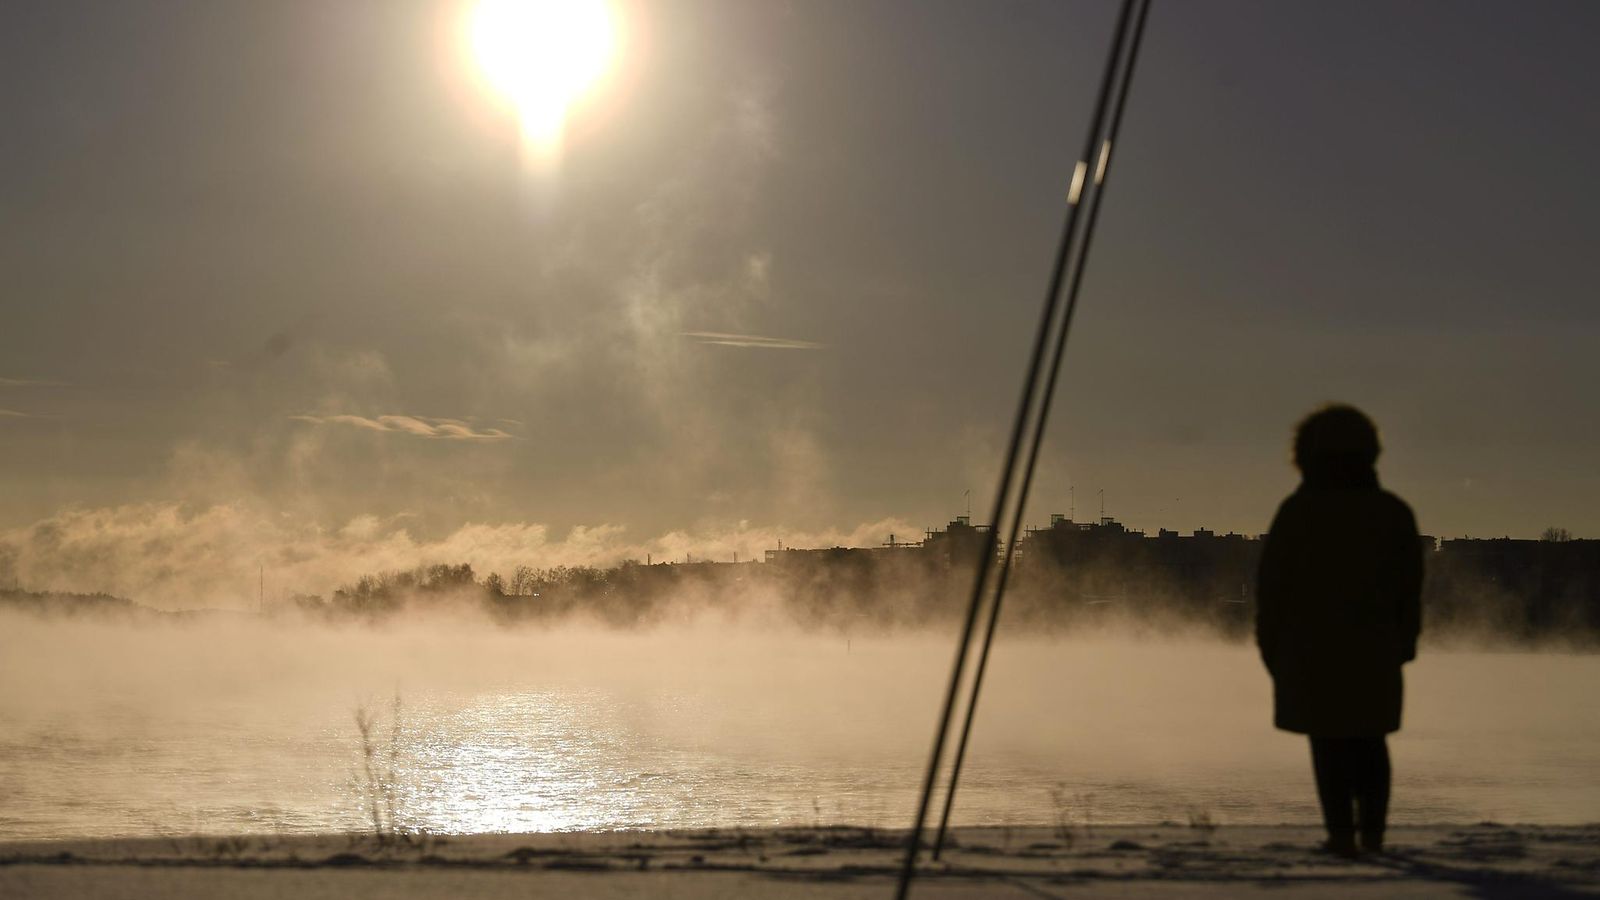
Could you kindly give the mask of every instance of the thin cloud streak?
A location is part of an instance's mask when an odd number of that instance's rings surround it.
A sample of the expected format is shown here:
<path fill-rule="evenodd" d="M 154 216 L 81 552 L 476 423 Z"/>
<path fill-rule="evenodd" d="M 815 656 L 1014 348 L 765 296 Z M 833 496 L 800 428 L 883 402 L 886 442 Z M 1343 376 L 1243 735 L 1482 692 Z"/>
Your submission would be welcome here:
<path fill-rule="evenodd" d="M 38 418 L 38 416 L 14 410 L 6 409 L 0 409 L 0 418 Z"/>
<path fill-rule="evenodd" d="M 410 434 L 415 436 L 436 439 L 472 441 L 495 441 L 511 439 L 515 436 L 498 428 L 477 429 L 464 420 L 403 415 L 383 415 L 372 418 L 348 414 L 325 416 L 301 415 L 289 416 L 290 420 L 319 425 L 341 425 L 381 432 Z"/>
<path fill-rule="evenodd" d="M 70 386 L 69 383 L 55 380 L 19 378 L 0 377 L 0 388 L 54 387 L 63 387 Z"/>
<path fill-rule="evenodd" d="M 682 332 L 682 336 L 692 338 L 701 344 L 753 348 L 792 350 L 808 350 L 823 349 L 825 345 L 815 342 L 791 339 L 717 332 Z"/>

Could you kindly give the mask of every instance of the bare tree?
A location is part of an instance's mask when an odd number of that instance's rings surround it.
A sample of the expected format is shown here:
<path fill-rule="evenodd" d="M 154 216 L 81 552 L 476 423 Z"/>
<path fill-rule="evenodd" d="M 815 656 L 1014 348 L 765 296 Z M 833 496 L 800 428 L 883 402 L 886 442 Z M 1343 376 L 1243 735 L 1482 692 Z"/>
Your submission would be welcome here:
<path fill-rule="evenodd" d="M 511 579 L 509 593 L 518 596 L 525 596 L 532 593 L 536 578 L 536 571 L 527 565 L 518 565 L 514 571 Z"/>
<path fill-rule="evenodd" d="M 1571 532 L 1567 529 L 1553 526 L 1543 530 L 1540 540 L 1548 542 L 1564 542 L 1572 540 Z"/>

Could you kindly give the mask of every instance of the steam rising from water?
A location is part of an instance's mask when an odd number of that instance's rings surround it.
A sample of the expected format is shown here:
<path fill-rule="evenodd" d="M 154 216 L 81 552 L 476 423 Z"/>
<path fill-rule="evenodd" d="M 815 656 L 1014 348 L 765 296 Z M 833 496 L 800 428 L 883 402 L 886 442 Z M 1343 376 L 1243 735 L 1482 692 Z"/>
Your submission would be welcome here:
<path fill-rule="evenodd" d="M 460 621 L 398 622 L 380 628 L 269 624 L 239 618 L 141 626 L 7 617 L 0 638 L 0 837 L 360 829 L 365 822 L 351 778 L 360 749 L 351 713 L 362 703 L 382 711 L 396 691 L 403 699 L 397 758 L 403 825 L 441 832 L 828 823 L 904 825 L 914 800 L 952 643 L 947 634 L 871 639 L 703 624 L 643 631 L 499 629 Z M 1011 639 L 997 648 L 955 822 L 1038 824 L 1054 820 L 1053 789 L 1093 822 L 1183 820 L 1189 808 L 1203 808 L 1224 823 L 1316 821 L 1304 743 L 1270 728 L 1267 680 L 1249 647 L 1194 640 L 1139 641 L 1105 635 L 1056 641 Z M 1550 654 L 1427 653 L 1409 672 L 1407 727 L 1396 739 L 1396 821 L 1585 821 L 1600 807 L 1600 716 L 1582 694 L 1600 675 L 1600 658 Z"/>
<path fill-rule="evenodd" d="M 888 519 L 845 529 L 805 532 L 741 524 L 714 532 L 674 531 L 651 538 L 631 535 L 620 525 L 579 526 L 558 537 L 540 523 L 470 523 L 434 540 L 413 534 L 405 518 L 356 517 L 336 530 L 238 505 L 219 505 L 195 509 L 176 504 L 143 504 L 109 508 L 67 510 L 29 526 L 0 532 L 0 588 L 16 584 L 35 589 L 112 593 L 160 608 L 255 608 L 259 567 L 265 567 L 269 599 L 300 593 L 323 594 L 366 573 L 410 569 L 420 564 L 469 562 L 480 573 L 498 571 L 508 575 L 516 566 L 613 565 L 625 559 L 683 560 L 687 557 L 723 561 L 755 559 L 779 544 L 806 546 L 874 546 L 891 534 L 921 534 L 904 520 Z"/>

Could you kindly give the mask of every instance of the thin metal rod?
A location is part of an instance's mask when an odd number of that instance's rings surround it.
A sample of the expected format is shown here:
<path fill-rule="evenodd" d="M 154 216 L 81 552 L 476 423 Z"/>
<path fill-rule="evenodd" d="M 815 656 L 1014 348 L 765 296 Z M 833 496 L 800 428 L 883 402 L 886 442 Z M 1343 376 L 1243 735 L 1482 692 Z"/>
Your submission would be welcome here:
<path fill-rule="evenodd" d="M 907 847 L 896 893 L 897 900 L 905 900 L 915 873 L 916 860 L 950 726 L 985 587 L 996 553 L 996 525 L 1001 520 L 1012 488 L 1022 441 L 1034 402 L 1047 343 L 1057 312 L 1071 249 L 1079 219 L 1081 192 L 1089 175 L 1088 167 L 1094 158 L 1096 142 L 1104 126 L 1106 110 L 1133 0 L 1122 0 L 1113 42 L 1083 152 L 1078 160 L 1070 202 L 1032 350 L 1022 395 L 1015 417 L 993 509 L 968 608 L 923 785 L 915 821 L 907 839 Z"/>
<path fill-rule="evenodd" d="M 936 861 L 941 853 L 965 757 L 1006 588 L 1015 563 L 1015 549 L 1056 389 L 1098 215 L 1110 169 L 1110 152 L 1115 148 L 1129 89 L 1136 64 L 1151 0 L 1142 1 L 1133 27 L 1127 60 L 1118 89 L 1095 178 L 1095 188 L 1085 201 L 1088 211 L 1083 236 L 1068 285 L 1066 309 L 1058 329 L 1039 413 L 1035 420 L 1020 491 L 1013 513 L 1005 555 L 1000 568 L 976 667 L 932 853 Z"/>

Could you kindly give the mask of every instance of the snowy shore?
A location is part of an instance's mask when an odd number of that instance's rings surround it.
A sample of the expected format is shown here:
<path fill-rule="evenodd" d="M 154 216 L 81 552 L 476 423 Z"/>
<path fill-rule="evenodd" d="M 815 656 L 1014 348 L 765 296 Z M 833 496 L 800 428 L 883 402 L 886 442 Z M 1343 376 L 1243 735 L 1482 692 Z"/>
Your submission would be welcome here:
<path fill-rule="evenodd" d="M 852 828 L 482 835 L 423 839 L 383 845 L 363 835 L 196 837 L 0 843 L 0 896 L 54 898 L 209 897 L 270 898 L 376 897 L 421 898 L 476 896 L 873 898 L 891 896 L 904 833 Z M 1320 830 L 1304 826 L 1199 828 L 1175 825 L 1080 828 L 961 828 L 940 863 L 925 861 L 913 895 L 942 898 L 1013 897 L 1406 897 L 1561 898 L 1600 896 L 1600 825 L 1572 827 L 1482 825 L 1403 827 L 1392 831 L 1390 854 L 1348 862 L 1316 852 Z"/>

